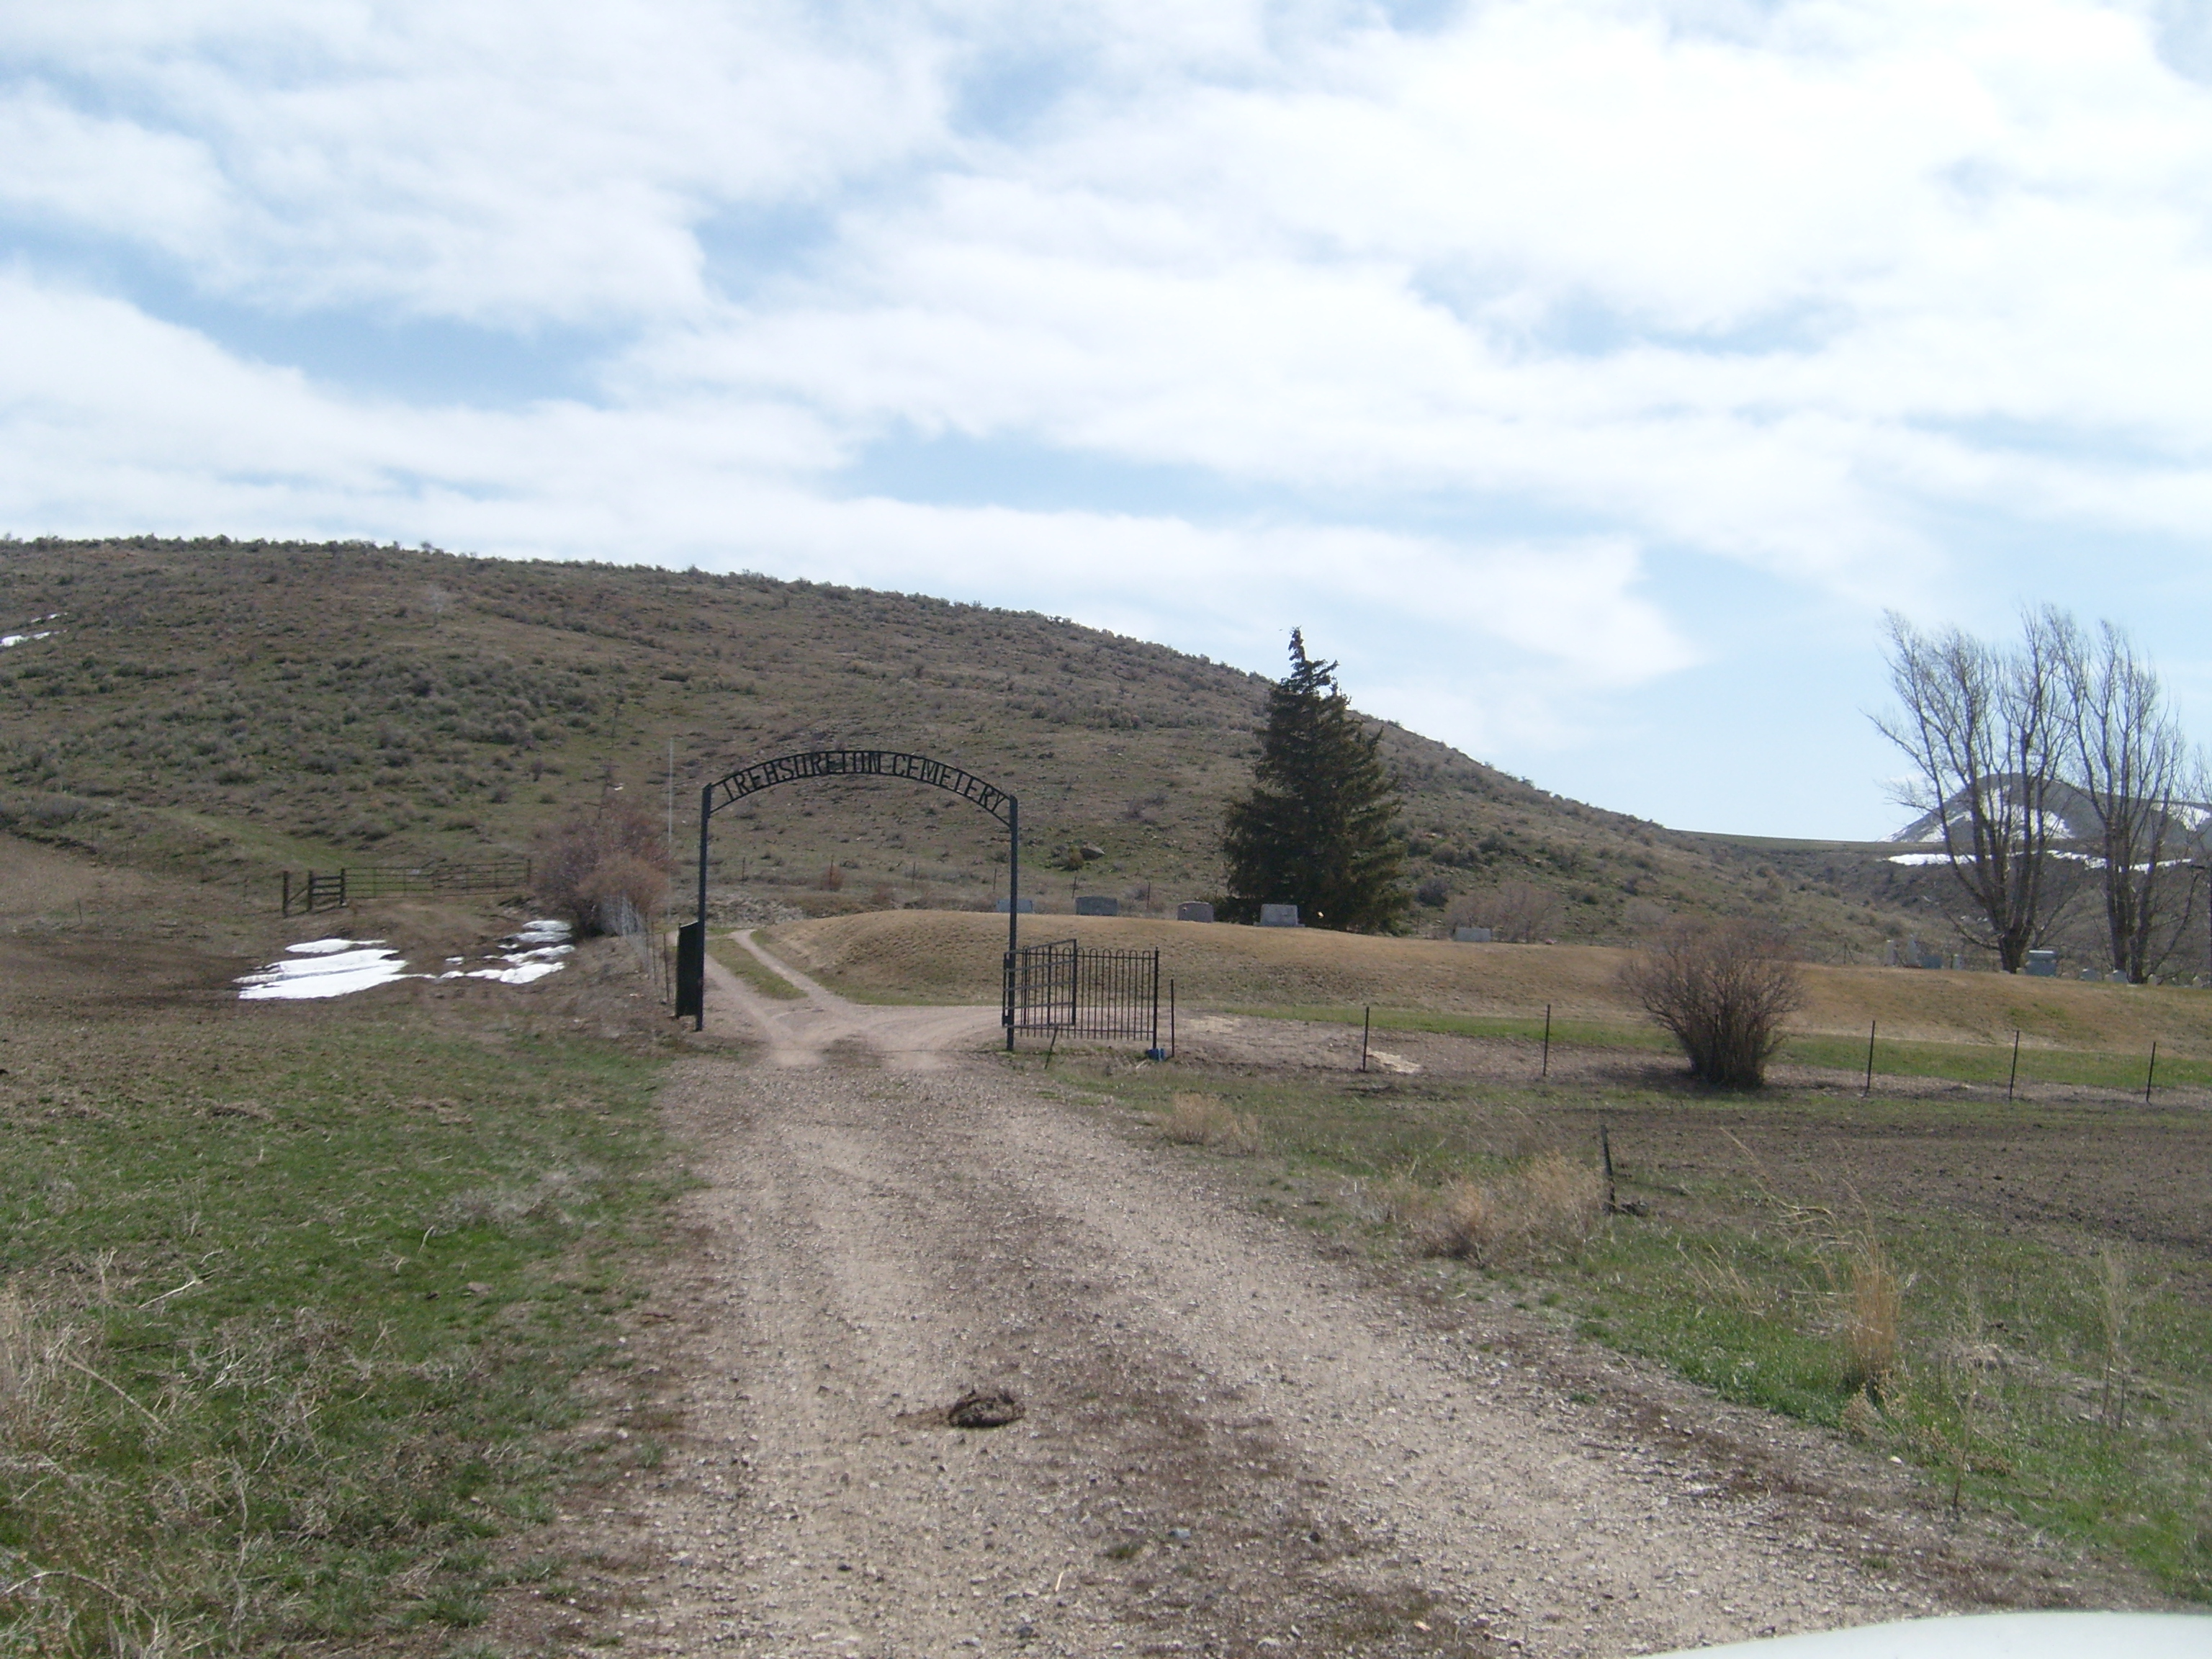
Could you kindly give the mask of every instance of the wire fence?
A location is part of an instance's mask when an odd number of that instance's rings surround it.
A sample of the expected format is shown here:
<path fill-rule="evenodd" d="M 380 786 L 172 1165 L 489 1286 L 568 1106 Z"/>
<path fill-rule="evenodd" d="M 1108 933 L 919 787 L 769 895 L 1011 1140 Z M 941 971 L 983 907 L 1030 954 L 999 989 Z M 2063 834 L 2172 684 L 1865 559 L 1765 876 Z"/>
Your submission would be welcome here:
<path fill-rule="evenodd" d="M 641 912 L 627 896 L 617 895 L 600 902 L 597 912 L 601 932 L 620 939 L 634 956 L 641 970 L 651 979 L 656 998 L 665 1004 L 674 997 L 676 979 L 673 946 L 668 942 L 666 924 Z"/>

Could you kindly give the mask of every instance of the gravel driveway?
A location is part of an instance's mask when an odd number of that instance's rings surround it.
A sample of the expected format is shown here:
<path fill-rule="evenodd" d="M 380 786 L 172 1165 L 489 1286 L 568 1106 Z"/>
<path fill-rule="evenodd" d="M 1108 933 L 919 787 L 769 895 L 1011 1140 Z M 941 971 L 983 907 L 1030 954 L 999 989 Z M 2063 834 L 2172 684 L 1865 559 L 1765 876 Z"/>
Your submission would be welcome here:
<path fill-rule="evenodd" d="M 769 1037 L 758 1059 L 703 1055 L 683 1063 L 666 1103 L 702 1185 L 683 1201 L 691 1245 L 653 1301 L 666 1459 L 614 1485 L 586 1517 L 602 1554 L 637 1563 L 625 1651 L 757 1655 L 1630 1653 L 1939 1611 L 1982 1600 L 2071 1599 L 2050 1567 L 1941 1527 L 1917 1507 L 1907 1477 L 1819 1434 L 1726 1407 L 1580 1346 L 1392 1291 L 1372 1271 L 1243 1206 L 1202 1161 L 1148 1145 L 1104 1115 L 976 1055 L 996 1011 L 870 1010 L 810 990 L 808 1003 L 765 1004 L 718 968 L 710 984 L 710 1024 L 725 1032 L 756 1018 Z M 1025 1414 L 990 1431 L 947 1428 L 943 1408 L 971 1389 L 1009 1389 Z"/>

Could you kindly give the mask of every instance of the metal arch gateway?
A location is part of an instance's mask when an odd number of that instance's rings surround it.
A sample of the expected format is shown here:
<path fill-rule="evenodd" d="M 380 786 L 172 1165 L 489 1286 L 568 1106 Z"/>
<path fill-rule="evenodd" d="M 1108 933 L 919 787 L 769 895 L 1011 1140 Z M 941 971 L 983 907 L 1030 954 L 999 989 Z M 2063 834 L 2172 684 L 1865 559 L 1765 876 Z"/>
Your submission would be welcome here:
<path fill-rule="evenodd" d="M 696 1030 L 703 1030 L 704 979 L 708 850 L 713 813 L 758 792 L 786 783 L 829 777 L 881 777 L 916 781 L 945 790 L 970 801 L 1006 826 L 1009 836 L 1009 870 L 1006 996 L 1003 1014 L 1008 1050 L 1013 1049 L 1015 1035 L 1012 993 L 1012 967 L 1018 945 L 1019 812 L 1017 797 L 957 766 L 920 755 L 895 751 L 850 749 L 805 751 L 755 763 L 702 787 L 700 807 L 696 921 L 679 931 L 677 995 L 677 1015 L 692 1014 Z"/>

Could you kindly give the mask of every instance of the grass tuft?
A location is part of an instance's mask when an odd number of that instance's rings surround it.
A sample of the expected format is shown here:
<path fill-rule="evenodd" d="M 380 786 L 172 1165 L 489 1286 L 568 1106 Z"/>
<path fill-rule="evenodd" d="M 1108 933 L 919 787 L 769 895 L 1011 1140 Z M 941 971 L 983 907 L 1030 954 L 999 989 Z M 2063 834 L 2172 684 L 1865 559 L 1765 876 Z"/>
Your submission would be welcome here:
<path fill-rule="evenodd" d="M 1232 1156 L 1249 1156 L 1259 1152 L 1263 1144 L 1256 1115 L 1235 1113 L 1216 1096 L 1181 1091 L 1174 1095 L 1163 1131 L 1166 1139 L 1179 1144 L 1200 1146 Z"/>
<path fill-rule="evenodd" d="M 1899 1361 L 1904 1290 L 1888 1256 L 1870 1237 L 1855 1243 L 1847 1262 L 1841 1334 L 1845 1354 L 1844 1382 L 1864 1394 L 1879 1399 L 1889 1388 Z"/>
<path fill-rule="evenodd" d="M 1555 1151 L 1533 1157 L 1503 1178 L 1486 1184 L 1464 1180 L 1451 1183 L 1430 1202 L 1415 1224 L 1415 1243 L 1425 1253 L 1492 1264 L 1518 1255 L 1578 1245 L 1589 1237 L 1603 1215 L 1603 1180 L 1599 1172 Z"/>

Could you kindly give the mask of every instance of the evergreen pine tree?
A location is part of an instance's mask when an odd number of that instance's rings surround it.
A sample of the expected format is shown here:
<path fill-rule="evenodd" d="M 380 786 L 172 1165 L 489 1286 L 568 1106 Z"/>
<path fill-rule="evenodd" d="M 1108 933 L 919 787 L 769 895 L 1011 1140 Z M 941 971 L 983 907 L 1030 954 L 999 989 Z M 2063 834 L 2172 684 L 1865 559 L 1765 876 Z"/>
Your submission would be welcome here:
<path fill-rule="evenodd" d="M 1397 925 L 1410 903 L 1401 884 L 1401 849 L 1389 830 L 1399 807 L 1394 778 L 1379 756 L 1380 730 L 1364 730 L 1334 678 L 1336 663 L 1314 661 L 1306 653 L 1301 631 L 1294 630 L 1290 643 L 1291 672 L 1270 690 L 1252 792 L 1227 809 L 1222 847 L 1229 873 L 1223 920 L 1256 921 L 1261 903 L 1296 902 L 1304 924 L 1343 931 L 1385 932 Z"/>

